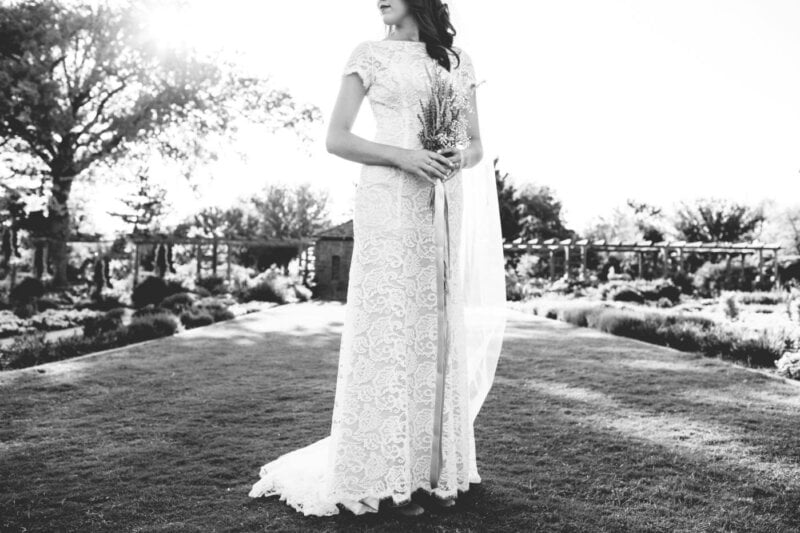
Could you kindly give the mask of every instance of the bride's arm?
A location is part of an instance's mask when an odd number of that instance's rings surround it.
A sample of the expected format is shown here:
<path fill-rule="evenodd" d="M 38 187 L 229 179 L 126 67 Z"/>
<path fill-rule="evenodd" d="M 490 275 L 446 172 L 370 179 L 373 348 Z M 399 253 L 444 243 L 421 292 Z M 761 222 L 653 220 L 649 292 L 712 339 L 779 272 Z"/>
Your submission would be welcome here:
<path fill-rule="evenodd" d="M 357 74 L 350 74 L 342 77 L 341 87 L 331 117 L 326 139 L 326 148 L 328 152 L 348 160 L 369 165 L 393 166 L 423 177 L 445 177 L 449 169 L 450 161 L 443 155 L 420 150 L 411 150 L 396 146 L 374 142 L 353 134 L 351 130 L 366 93 L 363 83 Z M 434 159 L 433 167 L 425 167 L 425 161 L 430 158 Z"/>
<path fill-rule="evenodd" d="M 477 105 L 475 89 L 472 89 L 470 98 L 471 104 L 471 110 L 467 113 L 468 121 L 468 134 L 470 137 L 470 144 L 466 149 L 462 150 L 462 168 L 470 168 L 476 166 L 483 159 L 483 148 L 481 140 Z"/>

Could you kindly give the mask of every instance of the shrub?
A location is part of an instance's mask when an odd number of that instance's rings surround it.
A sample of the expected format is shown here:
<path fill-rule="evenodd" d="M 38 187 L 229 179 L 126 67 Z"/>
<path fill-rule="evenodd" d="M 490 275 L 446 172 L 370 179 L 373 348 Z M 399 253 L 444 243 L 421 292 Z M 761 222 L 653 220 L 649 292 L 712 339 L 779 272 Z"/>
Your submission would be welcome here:
<path fill-rule="evenodd" d="M 179 327 L 179 321 L 171 312 L 162 312 L 143 316 L 138 316 L 133 318 L 130 323 L 125 328 L 124 336 L 130 342 L 137 342 L 172 335 L 178 331 Z"/>
<path fill-rule="evenodd" d="M 302 302 L 311 300 L 312 296 L 312 292 L 311 289 L 299 283 L 294 285 L 294 289 L 297 300 Z"/>
<path fill-rule="evenodd" d="M 657 307 L 660 308 L 670 308 L 674 306 L 674 305 L 673 301 L 669 298 L 665 297 L 660 297 L 657 303 Z"/>
<path fill-rule="evenodd" d="M 505 275 L 506 297 L 507 301 L 520 301 L 523 297 L 522 287 L 518 275 L 512 270 L 506 268 Z"/>
<path fill-rule="evenodd" d="M 193 291 L 193 293 L 199 296 L 199 297 L 204 298 L 212 296 L 212 292 L 207 289 L 203 287 L 199 286 L 197 286 Z"/>
<path fill-rule="evenodd" d="M 670 324 L 662 324 L 657 331 L 664 345 L 673 348 L 684 351 L 699 351 L 702 346 L 702 339 L 707 330 L 696 323 L 689 321 L 682 321 Z"/>
<path fill-rule="evenodd" d="M 148 304 L 148 305 L 136 310 L 132 314 L 133 318 L 148 316 L 155 314 L 172 313 L 172 311 L 168 309 L 162 308 L 160 306 L 156 306 L 152 304 Z"/>
<path fill-rule="evenodd" d="M 87 337 L 92 337 L 104 332 L 112 331 L 122 326 L 122 316 L 115 310 L 96 317 L 92 317 L 86 320 L 83 325 L 83 335 Z"/>
<path fill-rule="evenodd" d="M 665 283 L 659 286 L 657 290 L 657 299 L 659 300 L 665 298 L 669 300 L 674 304 L 680 302 L 681 293 L 681 289 L 670 282 L 669 283 Z"/>
<path fill-rule="evenodd" d="M 207 290 L 211 294 L 219 294 L 227 292 L 226 285 L 226 278 L 221 276 L 210 276 L 196 281 L 196 287 L 201 287 Z"/>
<path fill-rule="evenodd" d="M 731 320 L 736 320 L 739 316 L 740 312 L 737 304 L 737 300 L 735 294 L 729 294 L 723 299 L 724 307 L 723 309 L 726 316 Z"/>
<path fill-rule="evenodd" d="M 279 277 L 274 278 L 266 278 L 254 285 L 246 289 L 243 297 L 244 301 L 250 301 L 254 300 L 272 302 L 283 304 L 288 302 L 287 293 L 290 287 L 287 278 Z"/>
<path fill-rule="evenodd" d="M 589 327 L 590 321 L 594 322 L 594 317 L 590 318 L 591 315 L 599 313 L 603 311 L 603 308 L 596 305 L 588 304 L 586 305 L 570 305 L 560 310 L 557 315 L 560 320 L 567 322 L 580 327 Z"/>
<path fill-rule="evenodd" d="M 644 295 L 639 291 L 635 289 L 631 288 L 621 288 L 613 293 L 611 298 L 615 301 L 628 302 L 632 302 L 641 304 L 644 303 L 645 299 Z"/>
<path fill-rule="evenodd" d="M 691 295 L 694 293 L 694 276 L 684 270 L 682 271 L 676 271 L 669 274 L 668 278 L 672 283 L 675 286 L 684 294 Z"/>
<path fill-rule="evenodd" d="M 157 304 L 167 296 L 168 296 L 166 282 L 164 279 L 156 276 L 149 276 L 136 286 L 133 290 L 131 298 L 135 308 L 142 308 L 148 305 L 152 305 Z"/>
<path fill-rule="evenodd" d="M 779 338 L 764 331 L 756 335 L 750 336 L 738 336 L 735 340 L 728 355 L 736 360 L 742 361 L 746 361 L 749 366 L 764 367 L 775 367 L 776 362 L 780 359 L 784 351 L 783 344 Z"/>
<path fill-rule="evenodd" d="M 194 295 L 188 292 L 181 292 L 166 297 L 160 302 L 159 306 L 162 308 L 167 309 L 178 315 L 184 311 L 192 307 L 196 300 Z"/>
<path fill-rule="evenodd" d="M 6 346 L 0 347 L 0 359 L 3 369 L 12 369 L 28 367 L 45 362 L 49 360 L 43 349 L 46 343 L 44 339 L 44 333 L 35 333 L 15 337 L 12 343 Z"/>
<path fill-rule="evenodd" d="M 205 313 L 211 316 L 215 322 L 231 319 L 235 317 L 234 313 L 228 309 L 226 305 L 212 298 L 213 299 L 205 299 L 198 302 L 195 305 L 192 309 L 193 312 L 198 313 Z"/>
<path fill-rule="evenodd" d="M 207 312 L 201 311 L 184 311 L 180 316 L 181 323 L 188 329 L 209 325 L 214 323 L 215 321 L 214 317 Z"/>
<path fill-rule="evenodd" d="M 149 304 L 158 304 L 165 298 L 171 295 L 187 291 L 179 280 L 171 279 L 165 279 L 154 276 L 149 276 L 134 288 L 131 298 L 134 307 L 139 308 L 143 307 Z"/>
<path fill-rule="evenodd" d="M 783 376 L 794 379 L 800 379 L 800 352 L 787 352 L 775 363 L 778 373 Z"/>
<path fill-rule="evenodd" d="M 784 303 L 787 299 L 786 295 L 781 292 L 756 291 L 752 292 L 739 292 L 736 294 L 740 303 L 746 305 L 754 304 L 769 305 L 778 305 Z"/>
<path fill-rule="evenodd" d="M 89 338 L 77 335 L 62 337 L 53 341 L 46 341 L 43 334 L 25 335 L 15 338 L 12 344 L 0 348 L 0 369 L 7 369 L 22 368 L 53 361 L 61 360 L 114 347 L 122 344 L 119 334 L 120 330 L 114 330 Z"/>
<path fill-rule="evenodd" d="M 11 303 L 24 304 L 29 303 L 42 296 L 45 292 L 45 288 L 43 282 L 39 279 L 35 277 L 27 277 L 11 289 L 9 293 L 9 300 Z"/>

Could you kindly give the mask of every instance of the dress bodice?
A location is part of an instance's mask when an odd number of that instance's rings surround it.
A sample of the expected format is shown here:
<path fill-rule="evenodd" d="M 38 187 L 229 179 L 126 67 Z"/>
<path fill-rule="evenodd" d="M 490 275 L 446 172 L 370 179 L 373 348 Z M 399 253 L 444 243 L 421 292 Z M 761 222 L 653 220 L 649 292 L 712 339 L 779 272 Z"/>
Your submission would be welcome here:
<path fill-rule="evenodd" d="M 421 144 L 417 136 L 420 126 L 417 116 L 421 109 L 421 103 L 429 98 L 430 84 L 428 73 L 434 68 L 441 69 L 444 75 L 452 80 L 455 88 L 468 94 L 474 87 L 475 75 L 471 59 L 467 53 L 457 47 L 452 48 L 459 54 L 460 62 L 450 51 L 451 67 L 450 73 L 427 53 L 425 43 L 421 41 L 383 40 L 379 41 L 363 41 L 356 46 L 346 64 L 343 75 L 354 73 L 360 75 L 376 121 L 375 141 L 405 148 L 420 148 Z"/>

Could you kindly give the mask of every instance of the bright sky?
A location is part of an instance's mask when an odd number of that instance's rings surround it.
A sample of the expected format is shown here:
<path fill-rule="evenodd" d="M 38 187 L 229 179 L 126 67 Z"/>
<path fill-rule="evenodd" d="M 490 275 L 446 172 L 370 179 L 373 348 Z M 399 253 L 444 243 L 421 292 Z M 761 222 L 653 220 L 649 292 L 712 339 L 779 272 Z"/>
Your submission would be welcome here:
<path fill-rule="evenodd" d="M 455 41 L 472 55 L 478 78 L 486 80 L 478 95 L 483 134 L 498 150 L 501 171 L 509 172 L 517 183 L 531 182 L 551 186 L 564 204 L 567 224 L 581 232 L 586 222 L 631 198 L 668 207 L 678 200 L 707 196 L 719 196 L 752 203 L 768 198 L 787 205 L 800 197 L 800 2 L 796 0 L 626 0 L 477 1 L 451 0 L 458 35 Z M 172 16 L 161 13 L 153 29 L 166 41 L 176 39 L 241 50 L 243 63 L 289 89 L 298 99 L 312 102 L 321 109 L 325 118 L 309 157 L 294 149 L 291 137 L 253 139 L 252 156 L 246 163 L 231 158 L 212 170 L 218 180 L 207 188 L 208 197 L 222 203 L 274 180 L 310 180 L 332 190 L 334 223 L 348 218 L 360 165 L 329 155 L 324 148 L 325 129 L 339 88 L 341 70 L 352 48 L 363 39 L 383 39 L 385 30 L 374 0 L 287 2 L 255 0 L 194 0 L 192 11 Z M 366 99 L 354 132 L 370 139 L 375 125 Z"/>

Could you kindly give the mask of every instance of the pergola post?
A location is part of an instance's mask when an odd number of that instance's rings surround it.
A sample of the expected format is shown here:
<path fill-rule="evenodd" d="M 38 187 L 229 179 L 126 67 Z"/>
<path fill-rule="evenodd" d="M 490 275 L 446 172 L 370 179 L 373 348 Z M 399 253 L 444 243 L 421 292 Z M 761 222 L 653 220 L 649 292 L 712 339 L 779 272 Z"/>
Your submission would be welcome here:
<path fill-rule="evenodd" d="M 230 243 L 226 241 L 226 278 L 228 283 L 230 283 L 231 277 L 231 247 Z"/>
<path fill-rule="evenodd" d="M 638 263 L 638 277 L 641 279 L 645 278 L 644 277 L 644 255 L 642 251 L 637 251 Z"/>
<path fill-rule="evenodd" d="M 664 277 L 668 277 L 670 268 L 669 267 L 669 247 L 665 246 L 663 248 L 663 275 Z"/>
<path fill-rule="evenodd" d="M 201 281 L 201 273 L 202 255 L 201 244 L 197 242 L 196 247 L 196 281 Z"/>
<path fill-rule="evenodd" d="M 564 245 L 564 259 L 565 263 L 564 272 L 564 278 L 571 279 L 570 266 L 570 245 Z"/>
<path fill-rule="evenodd" d="M 776 247 L 773 252 L 774 260 L 774 290 L 776 291 L 780 290 L 780 283 L 779 262 L 778 264 L 779 256 L 779 251 Z"/>
<path fill-rule="evenodd" d="M 139 251 L 140 246 L 138 242 L 134 242 L 135 250 L 134 249 L 133 270 L 134 274 L 133 281 L 133 289 L 138 285 L 139 261 L 140 249 Z"/>
<path fill-rule="evenodd" d="M 684 267 L 683 248 L 681 247 L 677 249 L 678 253 L 678 262 L 677 269 L 679 273 L 683 273 L 684 269 Z"/>
<path fill-rule="evenodd" d="M 587 245 L 582 245 L 580 249 L 581 255 L 581 267 L 580 280 L 585 282 L 587 270 Z"/>
<path fill-rule="evenodd" d="M 764 265 L 763 248 L 758 249 L 758 274 L 759 278 L 758 278 L 760 283 L 763 282 L 764 274 Z"/>
<path fill-rule="evenodd" d="M 217 237 L 218 236 L 214 235 L 212 243 L 212 274 L 215 278 L 217 274 L 217 265 L 218 257 L 217 259 L 218 243 Z"/>
<path fill-rule="evenodd" d="M 550 280 L 553 281 L 555 280 L 555 256 L 553 248 L 549 248 L 549 254 L 550 276 Z"/>

